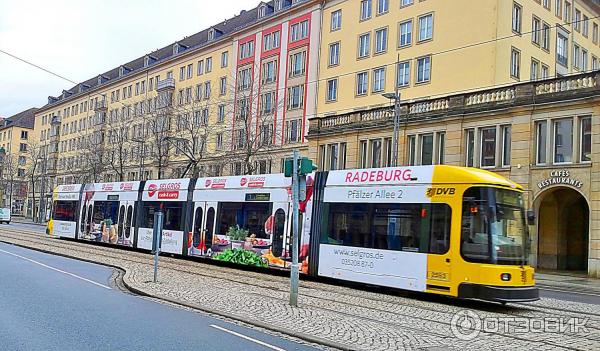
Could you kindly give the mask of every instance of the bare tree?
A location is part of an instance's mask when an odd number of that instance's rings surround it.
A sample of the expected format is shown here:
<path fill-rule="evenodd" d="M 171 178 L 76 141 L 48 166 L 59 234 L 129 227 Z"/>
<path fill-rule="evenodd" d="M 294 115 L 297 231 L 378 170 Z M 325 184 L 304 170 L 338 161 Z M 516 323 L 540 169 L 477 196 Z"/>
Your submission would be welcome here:
<path fill-rule="evenodd" d="M 130 127 L 131 122 L 129 117 L 132 112 L 128 107 L 123 107 L 120 114 L 118 110 L 112 110 L 108 117 L 106 126 L 107 130 L 107 142 L 104 149 L 105 161 L 109 168 L 115 175 L 115 181 L 124 181 L 126 178 L 126 172 L 132 164 L 133 154 L 131 150 L 132 143 L 130 139 Z"/>
<path fill-rule="evenodd" d="M 43 170 L 40 168 L 45 161 L 44 156 L 44 146 L 31 139 L 27 146 L 25 173 L 25 177 L 27 178 L 30 185 L 30 192 L 32 195 L 32 210 L 31 217 L 34 221 L 38 216 L 36 204 L 36 184 L 41 180 Z"/>
<path fill-rule="evenodd" d="M 0 190 L 6 195 L 8 195 L 8 204 L 12 209 L 13 200 L 13 196 L 18 180 L 18 161 L 16 156 L 10 153 L 5 153 L 0 158 Z"/>

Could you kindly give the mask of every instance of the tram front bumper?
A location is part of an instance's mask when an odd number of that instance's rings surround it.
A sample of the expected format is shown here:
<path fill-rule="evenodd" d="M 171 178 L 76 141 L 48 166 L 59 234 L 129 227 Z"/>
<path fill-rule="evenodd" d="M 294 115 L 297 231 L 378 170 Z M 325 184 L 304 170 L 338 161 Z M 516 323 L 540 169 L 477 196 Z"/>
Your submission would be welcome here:
<path fill-rule="evenodd" d="M 498 302 L 529 302 L 539 300 L 539 290 L 536 286 L 514 287 L 495 286 L 466 283 L 462 283 L 459 287 L 458 292 L 458 298 L 470 298 Z"/>

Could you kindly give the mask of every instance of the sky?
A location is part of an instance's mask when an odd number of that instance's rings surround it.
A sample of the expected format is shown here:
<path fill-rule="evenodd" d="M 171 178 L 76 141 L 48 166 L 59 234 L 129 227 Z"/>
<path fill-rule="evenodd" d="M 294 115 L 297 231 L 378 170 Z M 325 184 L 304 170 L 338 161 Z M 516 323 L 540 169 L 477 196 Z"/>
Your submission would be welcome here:
<path fill-rule="evenodd" d="M 259 4 L 260 0 L 62 0 L 0 0 L 0 49 L 47 69 L 75 82 L 81 82 L 174 42 L 236 15 L 242 10 L 248 10 Z M 47 97 L 60 95 L 63 89 L 70 89 L 74 84 L 19 61 L 0 51 L 0 117 L 8 117 L 32 107 L 41 107 L 47 103 Z"/>

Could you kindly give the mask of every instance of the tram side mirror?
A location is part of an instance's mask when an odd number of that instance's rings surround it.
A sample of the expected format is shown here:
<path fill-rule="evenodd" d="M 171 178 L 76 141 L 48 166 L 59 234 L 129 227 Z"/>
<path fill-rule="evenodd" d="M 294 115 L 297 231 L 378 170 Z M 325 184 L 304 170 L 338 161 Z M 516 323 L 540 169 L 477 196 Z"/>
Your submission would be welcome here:
<path fill-rule="evenodd" d="M 527 221 L 528 225 L 535 225 L 535 218 L 536 220 L 535 212 L 532 210 L 527 210 Z"/>

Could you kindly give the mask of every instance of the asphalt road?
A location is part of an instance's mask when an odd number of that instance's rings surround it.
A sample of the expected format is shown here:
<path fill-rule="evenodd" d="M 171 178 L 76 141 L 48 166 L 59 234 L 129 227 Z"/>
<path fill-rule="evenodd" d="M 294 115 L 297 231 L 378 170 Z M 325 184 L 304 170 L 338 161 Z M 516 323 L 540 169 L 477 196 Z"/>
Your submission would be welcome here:
<path fill-rule="evenodd" d="M 226 321 L 124 293 L 111 285 L 110 280 L 113 270 L 107 267 L 51 255 L 0 243 L 0 343 L 2 350 L 230 350 L 315 350 L 310 347 L 253 329 L 240 326 Z"/>
<path fill-rule="evenodd" d="M 600 305 L 600 296 L 591 292 L 581 291 L 573 291 L 557 289 L 553 287 L 549 287 L 539 286 L 540 290 L 540 297 L 552 298 L 557 300 L 577 302 Z M 38 232 L 41 234 L 45 233 L 45 227 L 39 225 L 23 223 L 18 223 L 13 221 L 9 226 L 13 229 L 21 229 L 29 231 Z M 0 229 L 4 226 L 7 224 L 0 224 Z"/>

